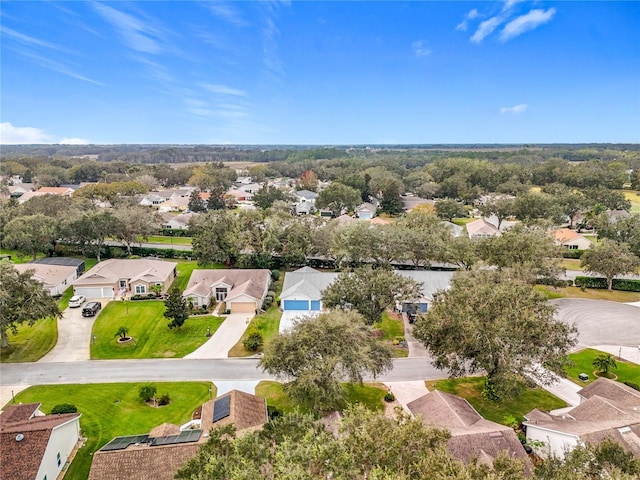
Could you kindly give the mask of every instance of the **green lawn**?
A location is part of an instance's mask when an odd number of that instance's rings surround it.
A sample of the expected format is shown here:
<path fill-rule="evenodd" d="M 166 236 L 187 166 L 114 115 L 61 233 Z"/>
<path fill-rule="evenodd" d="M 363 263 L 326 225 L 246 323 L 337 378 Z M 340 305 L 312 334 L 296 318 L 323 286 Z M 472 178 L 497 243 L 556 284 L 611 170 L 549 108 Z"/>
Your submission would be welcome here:
<path fill-rule="evenodd" d="M 18 331 L 15 335 L 9 330 L 8 337 L 9 347 L 0 349 L 0 362 L 5 363 L 28 362 L 33 362 L 39 360 L 54 347 L 57 341 L 57 321 L 54 319 L 46 319 L 38 321 L 31 326 L 23 324 L 18 327 Z"/>
<path fill-rule="evenodd" d="M 563 259 L 559 260 L 559 266 L 569 271 L 581 271 L 585 270 L 580 266 L 580 259 Z"/>
<path fill-rule="evenodd" d="M 157 395 L 168 393 L 172 402 L 166 406 L 155 408 L 146 405 L 138 398 L 138 391 L 143 383 L 126 383 L 40 386 L 32 387 L 16 395 L 16 402 L 28 403 L 33 402 L 41 402 L 43 411 L 48 414 L 55 405 L 63 403 L 73 403 L 82 414 L 80 421 L 83 434 L 88 438 L 86 445 L 80 448 L 65 477 L 70 480 L 88 478 L 93 453 L 117 436 L 148 433 L 155 426 L 167 422 L 180 425 L 190 420 L 192 412 L 211 397 L 209 391 L 211 384 L 206 382 L 164 383 L 153 383 L 157 388 Z M 215 386 L 213 392 L 215 397 Z"/>
<path fill-rule="evenodd" d="M 453 223 L 460 226 L 464 226 L 468 223 L 472 222 L 472 221 L 476 220 L 476 218 L 470 217 L 464 217 L 460 218 L 454 218 L 452 223 Z"/>
<path fill-rule="evenodd" d="M 11 262 L 16 264 L 27 263 L 33 260 L 33 255 L 26 255 L 16 250 L 4 249 L 0 249 L 0 255 L 11 255 Z M 44 257 L 44 254 L 40 253 L 37 256 L 38 259 Z"/>
<path fill-rule="evenodd" d="M 517 399 L 502 399 L 497 402 L 489 401 L 483 397 L 482 392 L 484 385 L 485 377 L 466 377 L 455 379 L 449 379 L 427 382 L 427 386 L 430 391 L 436 389 L 463 397 L 484 417 L 497 423 L 508 424 L 507 417 L 512 416 L 519 421 L 523 420 L 523 415 L 535 408 L 545 411 L 566 407 L 566 403 L 553 395 L 540 388 L 526 389 Z"/>
<path fill-rule="evenodd" d="M 596 356 L 606 353 L 593 349 L 585 349 L 569 355 L 569 358 L 575 365 L 566 369 L 567 377 L 576 384 L 584 386 L 590 382 L 583 382 L 578 379 L 578 374 L 585 373 L 589 375 L 590 381 L 596 380 L 592 363 Z M 621 382 L 629 381 L 640 385 L 640 365 L 616 359 L 617 368 L 609 371 L 618 376 L 617 380 Z"/>
<path fill-rule="evenodd" d="M 631 214 L 640 213 L 640 193 L 634 191 L 624 190 L 623 192 L 626 199 L 630 201 L 632 206 L 630 210 Z"/>
<path fill-rule="evenodd" d="M 176 259 L 172 259 L 171 261 L 177 262 L 177 270 L 178 274 L 176 278 L 173 283 L 173 285 L 177 285 L 180 290 L 184 291 L 186 288 L 192 273 L 194 269 L 220 269 L 225 267 L 221 264 L 215 264 L 207 266 L 198 266 L 197 261 L 190 260 Z"/>
<path fill-rule="evenodd" d="M 388 390 L 383 384 L 374 383 L 372 384 L 356 385 L 344 384 L 346 397 L 349 404 L 361 403 L 371 410 L 376 411 L 382 411 L 384 407 L 383 399 Z M 272 381 L 261 381 L 256 387 L 256 395 L 265 398 L 269 407 L 273 407 L 284 413 L 298 409 L 304 412 L 308 412 L 308 410 L 290 400 L 283 391 L 282 384 Z"/>
<path fill-rule="evenodd" d="M 640 301 L 640 292 L 631 292 L 601 289 L 586 289 L 583 291 L 578 287 L 573 287 L 555 288 L 536 284 L 535 288 L 550 299 L 557 298 L 580 298 L 606 300 L 623 303 Z"/>
<path fill-rule="evenodd" d="M 385 312 L 381 321 L 374 324 L 374 327 L 383 331 L 383 336 L 380 338 L 393 348 L 393 355 L 395 358 L 402 357 L 408 357 L 408 348 L 404 348 L 399 345 L 394 345 L 394 341 L 398 338 L 404 338 L 404 325 L 402 320 L 398 315 Z"/>
<path fill-rule="evenodd" d="M 282 314 L 275 302 L 272 306 L 268 308 L 266 312 L 254 317 L 242 337 L 234 347 L 228 353 L 228 357 L 244 357 L 256 354 L 256 352 L 252 352 L 245 349 L 243 343 L 247 335 L 251 332 L 257 330 L 261 333 L 265 345 L 257 351 L 262 351 L 265 346 L 279 333 L 279 325 Z M 276 299 L 280 295 L 284 278 L 284 273 L 282 270 L 279 280 L 272 283 L 270 288 L 276 295 Z"/>
<path fill-rule="evenodd" d="M 279 333 L 279 325 L 282 314 L 277 306 L 274 304 L 264 313 L 254 317 L 242 337 L 228 353 L 228 357 L 245 357 L 254 355 L 258 352 L 252 352 L 245 349 L 243 343 L 245 338 L 251 331 L 258 330 L 262 335 L 264 345 L 266 345 Z M 259 351 L 264 350 L 261 347 Z"/>
<path fill-rule="evenodd" d="M 58 299 L 58 305 L 61 311 L 66 310 L 64 309 L 68 308 L 68 304 L 70 299 L 73 295 L 73 288 L 74 287 L 70 286 L 65 291 L 62 296 Z"/>
<path fill-rule="evenodd" d="M 139 241 L 145 243 L 149 243 L 171 245 L 192 245 L 192 237 L 188 237 L 156 236 L 150 236 L 146 239 L 139 238 Z"/>
<path fill-rule="evenodd" d="M 194 351 L 207 340 L 206 334 L 209 327 L 211 334 L 215 332 L 224 319 L 219 317 L 207 316 L 190 317 L 180 329 L 170 329 L 166 326 L 170 321 L 163 316 L 165 309 L 163 301 L 131 301 L 125 302 L 111 301 L 99 314 L 94 324 L 92 333 L 96 338 L 95 343 L 91 345 L 91 359 L 153 358 L 166 357 L 180 358 Z M 132 341 L 124 344 L 119 344 L 116 339 L 116 333 L 120 326 L 126 326 L 129 330 L 128 336 L 134 337 Z"/>

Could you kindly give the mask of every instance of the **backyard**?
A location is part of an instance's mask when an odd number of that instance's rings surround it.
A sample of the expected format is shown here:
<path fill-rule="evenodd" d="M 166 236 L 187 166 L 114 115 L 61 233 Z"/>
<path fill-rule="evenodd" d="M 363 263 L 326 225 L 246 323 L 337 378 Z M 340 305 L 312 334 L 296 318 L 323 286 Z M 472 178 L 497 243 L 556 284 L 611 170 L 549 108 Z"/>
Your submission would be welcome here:
<path fill-rule="evenodd" d="M 91 347 L 91 359 L 157 358 L 180 358 L 192 352 L 208 340 L 207 332 L 213 334 L 224 320 L 222 317 L 206 316 L 189 317 L 180 329 L 168 329 L 169 320 L 163 316 L 165 309 L 164 302 L 155 300 L 143 300 L 145 301 L 110 302 L 98 316 L 94 324 L 92 334 L 94 338 Z M 121 326 L 126 327 L 132 340 L 125 343 L 118 343 L 116 333 Z"/>
<path fill-rule="evenodd" d="M 349 404 L 361 403 L 371 410 L 376 411 L 382 411 L 384 408 L 384 397 L 388 390 L 387 387 L 379 383 L 366 383 L 362 385 L 354 384 L 344 384 L 345 392 L 348 405 Z M 290 400 L 284 392 L 282 384 L 274 381 L 261 381 L 256 387 L 256 395 L 265 398 L 270 409 L 275 409 L 283 413 L 290 412 L 298 409 L 302 411 L 309 411 Z"/>
<path fill-rule="evenodd" d="M 485 398 L 482 393 L 486 377 L 462 377 L 464 378 L 449 379 L 425 382 L 429 391 L 436 389 L 463 397 L 483 416 L 489 420 L 502 424 L 509 425 L 511 417 L 522 422 L 523 415 L 535 408 L 546 411 L 562 408 L 567 406 L 565 402 L 551 394 L 541 388 L 527 388 L 515 399 L 501 399 L 495 402 Z"/>
<path fill-rule="evenodd" d="M 206 382 L 173 382 L 169 383 L 153 383 L 157 388 L 157 395 L 169 394 L 171 401 L 169 405 L 153 408 L 141 401 L 138 392 L 143 383 L 128 383 L 32 386 L 15 397 L 17 403 L 41 402 L 43 411 L 48 414 L 55 405 L 66 403 L 74 404 L 82 414 L 80 422 L 83 435 L 88 438 L 85 446 L 80 449 L 64 477 L 70 480 L 88 478 L 93 453 L 113 438 L 117 436 L 148 433 L 152 428 L 165 422 L 173 423 L 179 425 L 190 420 L 192 412 L 203 403 L 216 395 L 215 386 L 210 394 L 211 384 Z"/>

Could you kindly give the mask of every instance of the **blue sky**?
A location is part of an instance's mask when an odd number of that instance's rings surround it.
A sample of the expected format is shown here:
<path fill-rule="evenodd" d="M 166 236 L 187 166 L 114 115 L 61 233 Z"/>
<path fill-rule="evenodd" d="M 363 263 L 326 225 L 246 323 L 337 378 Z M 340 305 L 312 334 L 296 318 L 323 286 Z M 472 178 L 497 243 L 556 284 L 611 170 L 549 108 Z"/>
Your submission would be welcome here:
<path fill-rule="evenodd" d="M 1 143 L 181 143 L 298 144 L 640 142 L 640 2 L 549 2 L 543 1 L 411 2 L 214 2 L 206 1 L 153 2 L 3 1 L 1 12 Z"/>

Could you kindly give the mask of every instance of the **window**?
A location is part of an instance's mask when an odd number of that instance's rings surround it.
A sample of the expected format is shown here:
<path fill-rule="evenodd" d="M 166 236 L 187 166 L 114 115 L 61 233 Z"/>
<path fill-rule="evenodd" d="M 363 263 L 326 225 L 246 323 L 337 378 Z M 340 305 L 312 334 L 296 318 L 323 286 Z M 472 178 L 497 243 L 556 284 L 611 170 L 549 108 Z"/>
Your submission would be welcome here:
<path fill-rule="evenodd" d="M 127 281 L 125 280 L 120 280 L 119 283 L 120 288 L 126 288 L 127 286 Z"/>
<path fill-rule="evenodd" d="M 143 284 L 139 284 L 135 286 L 135 293 L 138 294 L 142 294 L 146 293 L 146 286 Z"/>
<path fill-rule="evenodd" d="M 57 463 L 58 467 L 60 467 L 62 462 L 61 461 L 61 455 L 59 451 L 57 454 Z"/>
<path fill-rule="evenodd" d="M 227 288 L 225 287 L 217 287 L 216 290 L 216 300 L 219 301 L 223 301 L 226 299 L 227 293 Z"/>

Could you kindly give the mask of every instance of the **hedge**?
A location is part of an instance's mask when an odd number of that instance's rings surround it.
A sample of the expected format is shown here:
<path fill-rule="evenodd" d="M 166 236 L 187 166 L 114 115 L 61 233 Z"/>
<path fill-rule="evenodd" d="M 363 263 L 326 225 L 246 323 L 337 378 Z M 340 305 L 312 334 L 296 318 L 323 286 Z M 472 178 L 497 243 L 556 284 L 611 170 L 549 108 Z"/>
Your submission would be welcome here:
<path fill-rule="evenodd" d="M 575 285 L 579 287 L 598 289 L 607 289 L 608 286 L 606 278 L 600 277 L 595 277 L 577 276 L 575 280 Z M 630 279 L 613 279 L 612 284 L 612 289 L 622 291 L 640 292 L 640 280 Z"/>
<path fill-rule="evenodd" d="M 563 258 L 572 259 L 580 259 L 585 250 L 575 249 L 563 249 L 562 254 Z"/>

